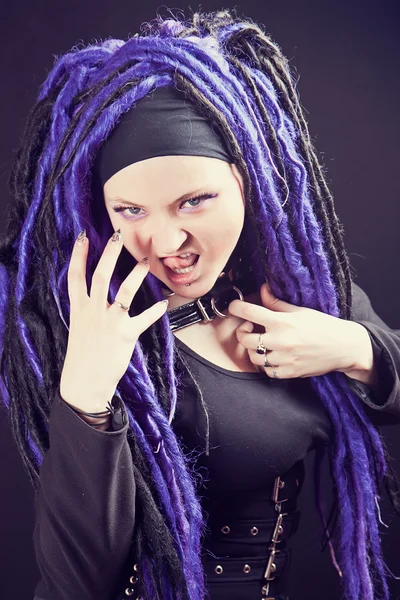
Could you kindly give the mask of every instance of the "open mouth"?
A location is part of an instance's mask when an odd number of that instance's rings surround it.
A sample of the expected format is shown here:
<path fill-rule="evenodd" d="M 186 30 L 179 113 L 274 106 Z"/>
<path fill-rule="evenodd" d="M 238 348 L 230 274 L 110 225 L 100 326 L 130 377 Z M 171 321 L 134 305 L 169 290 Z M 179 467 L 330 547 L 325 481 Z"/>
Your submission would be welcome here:
<path fill-rule="evenodd" d="M 182 267 L 173 269 L 169 267 L 163 263 L 166 274 L 169 280 L 175 283 L 180 283 L 182 284 L 189 283 L 194 280 L 197 275 L 200 256 L 198 255 L 193 255 L 189 257 L 185 261 L 189 263 Z"/>

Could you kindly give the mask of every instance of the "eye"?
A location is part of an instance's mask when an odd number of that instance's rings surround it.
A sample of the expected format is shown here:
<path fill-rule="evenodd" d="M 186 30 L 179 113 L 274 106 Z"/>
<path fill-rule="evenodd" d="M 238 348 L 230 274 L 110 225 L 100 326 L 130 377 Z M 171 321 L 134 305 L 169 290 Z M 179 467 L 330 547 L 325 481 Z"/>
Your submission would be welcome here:
<path fill-rule="evenodd" d="M 193 205 L 192 203 L 191 208 L 196 208 L 202 204 L 207 200 L 216 196 L 216 194 L 209 194 L 205 193 L 203 194 L 186 200 L 180 205 L 180 209 L 184 204 L 189 203 L 197 202 L 197 204 Z"/>
<path fill-rule="evenodd" d="M 113 211 L 117 213 L 122 213 L 125 211 L 140 211 L 141 209 L 137 207 L 126 207 L 122 205 L 118 205 L 113 207 Z M 139 215 L 137 214 L 139 213 L 131 212 L 131 217 L 124 215 L 123 214 L 124 218 L 133 218 Z"/>
<path fill-rule="evenodd" d="M 217 194 L 204 193 L 204 194 L 187 199 L 180 204 L 179 208 L 186 212 L 193 212 L 209 199 L 213 198 L 217 196 Z M 138 207 L 119 205 L 113 207 L 113 211 L 117 213 L 121 213 L 124 218 L 128 220 L 136 220 L 141 217 L 140 212 L 141 208 Z M 181 208 L 188 203 L 193 203 L 186 210 Z M 126 215 L 122 213 L 129 211 Z"/>

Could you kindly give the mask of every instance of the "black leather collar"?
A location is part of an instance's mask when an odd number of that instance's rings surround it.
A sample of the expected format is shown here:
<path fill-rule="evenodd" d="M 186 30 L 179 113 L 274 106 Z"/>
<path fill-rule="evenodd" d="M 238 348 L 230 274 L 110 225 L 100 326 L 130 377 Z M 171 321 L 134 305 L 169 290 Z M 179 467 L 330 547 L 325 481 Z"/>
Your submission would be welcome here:
<path fill-rule="evenodd" d="M 170 310 L 168 313 L 171 332 L 201 321 L 210 321 L 219 315 L 217 314 L 227 308 L 234 299 L 243 299 L 243 297 L 255 291 L 254 283 L 243 276 L 231 281 L 227 274 L 223 273 L 209 292 L 196 300 Z"/>

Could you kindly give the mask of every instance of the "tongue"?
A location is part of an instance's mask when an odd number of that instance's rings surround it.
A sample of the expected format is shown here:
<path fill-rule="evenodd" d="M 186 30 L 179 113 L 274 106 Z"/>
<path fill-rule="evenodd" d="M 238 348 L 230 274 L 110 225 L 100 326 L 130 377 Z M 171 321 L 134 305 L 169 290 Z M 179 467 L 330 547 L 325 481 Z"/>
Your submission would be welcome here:
<path fill-rule="evenodd" d="M 196 260 L 198 256 L 197 254 L 192 254 L 185 258 L 173 257 L 169 258 L 165 258 L 163 261 L 166 266 L 172 269 L 176 269 L 185 268 L 193 265 Z"/>

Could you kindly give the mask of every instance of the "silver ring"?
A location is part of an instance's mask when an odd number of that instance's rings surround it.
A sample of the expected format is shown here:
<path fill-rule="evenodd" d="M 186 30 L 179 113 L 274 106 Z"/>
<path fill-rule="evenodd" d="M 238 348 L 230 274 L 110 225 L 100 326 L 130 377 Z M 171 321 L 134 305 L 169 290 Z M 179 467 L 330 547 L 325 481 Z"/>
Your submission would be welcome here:
<path fill-rule="evenodd" d="M 259 337 L 259 341 L 256 349 L 256 353 L 259 354 L 265 354 L 267 350 L 267 349 L 262 342 L 261 339 L 262 334 L 260 332 Z"/>
<path fill-rule="evenodd" d="M 268 360 L 267 353 L 265 356 L 264 363 L 264 367 L 276 367 L 276 365 L 271 364 Z"/>
<path fill-rule="evenodd" d="M 117 305 L 121 308 L 126 311 L 129 311 L 130 306 L 126 306 L 120 302 L 118 301 L 114 301 L 113 304 Z"/>

